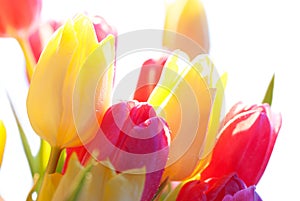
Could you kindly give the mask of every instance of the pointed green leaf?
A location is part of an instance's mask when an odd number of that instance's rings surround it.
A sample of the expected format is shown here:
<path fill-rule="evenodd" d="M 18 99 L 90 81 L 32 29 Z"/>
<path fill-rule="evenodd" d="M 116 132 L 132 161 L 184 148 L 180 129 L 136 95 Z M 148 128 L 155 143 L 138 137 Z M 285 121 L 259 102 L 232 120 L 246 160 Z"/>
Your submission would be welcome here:
<path fill-rule="evenodd" d="M 275 73 L 272 77 L 272 78 L 269 84 L 268 88 L 266 92 L 262 103 L 268 103 L 271 107 L 273 96 L 273 91 L 274 85 Z"/>
<path fill-rule="evenodd" d="M 7 92 L 7 94 L 8 100 L 13 113 L 15 119 L 17 124 L 22 143 L 27 160 L 29 164 L 30 169 L 32 177 L 34 177 L 34 174 L 38 172 L 38 165 L 35 159 L 32 154 L 29 144 L 23 129 L 18 118 L 11 100 L 8 94 Z"/>

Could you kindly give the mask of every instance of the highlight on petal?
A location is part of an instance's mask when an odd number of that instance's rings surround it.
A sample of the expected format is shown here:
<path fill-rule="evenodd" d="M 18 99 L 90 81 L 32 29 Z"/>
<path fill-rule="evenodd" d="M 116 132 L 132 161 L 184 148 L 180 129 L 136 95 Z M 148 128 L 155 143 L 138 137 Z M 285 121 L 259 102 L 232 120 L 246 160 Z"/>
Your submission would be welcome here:
<path fill-rule="evenodd" d="M 172 135 L 172 141 L 170 146 L 169 159 L 164 173 L 165 177 L 169 177 L 172 180 L 182 180 L 190 177 L 194 170 L 199 164 L 202 157 L 201 154 L 204 146 L 212 103 L 212 98 L 209 88 L 201 74 L 199 69 L 201 65 L 195 65 L 189 62 L 187 55 L 179 51 L 176 51 L 174 56 L 170 56 L 167 61 L 163 70 L 161 78 L 158 84 L 150 96 L 148 102 L 156 108 L 158 115 L 163 117 L 169 125 Z"/>
<path fill-rule="evenodd" d="M 2 121 L 0 119 L 0 167 L 1 167 L 3 155 L 5 147 L 6 141 L 6 130 Z"/>

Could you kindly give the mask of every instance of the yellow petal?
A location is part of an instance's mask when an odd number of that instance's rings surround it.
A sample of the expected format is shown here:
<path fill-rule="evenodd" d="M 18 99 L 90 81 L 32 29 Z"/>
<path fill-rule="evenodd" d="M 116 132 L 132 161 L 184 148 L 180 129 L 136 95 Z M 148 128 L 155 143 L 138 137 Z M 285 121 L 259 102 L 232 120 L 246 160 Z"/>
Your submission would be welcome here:
<path fill-rule="evenodd" d="M 74 198 L 74 192 L 76 192 L 76 200 L 81 201 L 104 201 L 108 200 L 112 201 L 135 200 L 140 200 L 143 191 L 145 180 L 145 174 L 140 174 L 145 172 L 145 168 L 135 170 L 131 170 L 118 174 L 116 173 L 114 169 L 110 163 L 106 161 L 100 162 L 94 162 L 94 164 L 90 164 L 85 168 L 81 166 L 75 154 L 73 154 L 70 159 L 67 171 L 66 171 L 65 175 L 63 175 L 61 180 L 54 195 L 51 200 L 56 201 L 70 200 L 70 198 Z M 79 185 L 80 187 L 79 191 L 78 189 Z"/>
<path fill-rule="evenodd" d="M 43 185 L 42 186 L 40 192 L 38 196 L 38 201 L 51 201 L 54 194 L 55 193 L 58 186 L 61 180 L 62 176 L 62 175 L 58 173 L 53 173 L 55 174 L 45 174 L 44 177 Z"/>
<path fill-rule="evenodd" d="M 1 167 L 3 155 L 5 147 L 6 141 L 6 130 L 2 121 L 0 119 L 0 165 Z"/>
<path fill-rule="evenodd" d="M 59 129 L 59 133 L 56 140 L 65 146 L 77 146 L 82 144 L 81 139 L 78 138 L 76 127 L 74 123 L 73 116 L 73 96 L 75 85 L 82 68 L 86 61 L 96 48 L 100 46 L 97 40 L 94 29 L 93 25 L 89 18 L 83 15 L 78 15 L 74 20 L 73 26 L 75 31 L 78 43 L 73 56 L 66 75 L 63 85 L 63 95 L 61 96 L 62 104 L 64 109 L 62 115 Z M 90 69 L 96 67 L 95 63 L 93 66 L 86 66 Z M 89 140 L 92 136 L 87 134 Z"/>
<path fill-rule="evenodd" d="M 145 174 L 141 174 L 141 172 L 145 172 L 145 167 L 142 171 L 141 169 L 135 170 L 131 170 L 117 175 L 108 181 L 105 187 L 104 197 L 103 201 L 109 200 L 112 201 L 125 201 L 140 200 L 142 196 L 143 191 L 145 182 Z"/>
<path fill-rule="evenodd" d="M 82 176 L 82 172 L 83 168 L 79 162 L 77 156 L 76 158 L 76 154 L 73 154 L 70 159 L 66 173 L 61 177 L 59 184 L 57 184 L 56 189 L 56 190 L 52 195 L 50 200 L 60 201 L 66 200 L 71 196 L 73 192 L 79 184 L 79 180 Z"/>
<path fill-rule="evenodd" d="M 61 117 L 63 112 L 62 98 L 63 92 L 62 88 L 69 65 L 70 64 L 75 50 L 78 44 L 74 30 L 70 21 L 68 21 L 64 26 L 59 29 L 49 42 L 42 54 L 36 67 L 29 89 L 27 100 L 27 109 L 30 122 L 34 130 L 44 139 L 49 142 L 53 146 L 57 145 L 56 135 L 58 134 Z"/>
<path fill-rule="evenodd" d="M 98 122 L 100 122 L 103 115 L 106 110 L 111 104 L 111 94 L 113 82 L 114 70 L 113 59 L 114 61 L 114 39 L 112 35 L 102 40 L 98 47 L 91 53 L 82 67 L 78 75 L 75 86 L 74 90 L 73 101 L 74 106 L 73 107 L 74 118 L 77 130 L 81 140 L 85 143 L 92 136 L 96 133 L 99 127 Z"/>
<path fill-rule="evenodd" d="M 200 73 L 199 65 L 194 65 L 191 63 L 186 63 L 183 71 L 173 88 L 169 88 L 169 87 L 160 82 L 154 90 L 148 100 L 150 104 L 161 107 L 161 113 L 159 110 L 158 115 L 163 116 L 169 125 L 172 135 L 172 140 L 169 153 L 169 159 L 164 174 L 165 179 L 168 175 L 171 180 L 182 180 L 190 177 L 194 169 L 198 166 L 202 150 L 203 150 L 212 102 L 210 91 L 204 79 Z M 170 95 L 164 100 L 167 101 L 161 104 L 160 97 L 157 97 L 156 91 L 162 90 L 159 88 L 168 89 Z M 175 64 L 167 62 L 164 69 L 161 80 L 167 79 L 171 71 L 166 70 Z M 171 61 L 174 58 L 170 58 Z"/>
<path fill-rule="evenodd" d="M 192 58 L 201 53 L 207 53 L 209 50 L 209 39 L 208 26 L 205 11 L 203 5 L 200 0 L 175 0 L 174 2 L 167 5 L 165 23 L 165 30 L 163 40 L 163 45 L 171 50 L 180 49 L 188 53 L 188 55 Z M 191 41 L 185 39 L 182 36 L 188 37 Z M 183 35 L 177 35 L 171 32 L 175 32 Z M 197 43 L 200 47 L 194 47 Z M 193 40 L 196 44 L 191 44 Z"/>

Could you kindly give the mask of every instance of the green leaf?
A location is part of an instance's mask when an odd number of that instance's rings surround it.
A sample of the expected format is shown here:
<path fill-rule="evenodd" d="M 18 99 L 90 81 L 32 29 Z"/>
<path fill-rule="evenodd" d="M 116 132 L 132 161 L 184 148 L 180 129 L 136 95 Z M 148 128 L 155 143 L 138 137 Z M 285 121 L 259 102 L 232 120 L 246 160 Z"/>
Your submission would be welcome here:
<path fill-rule="evenodd" d="M 273 92 L 274 84 L 275 74 L 273 74 L 272 78 L 269 84 L 268 88 L 266 92 L 263 100 L 262 103 L 268 103 L 271 107 L 273 96 Z"/>
<path fill-rule="evenodd" d="M 7 94 L 8 100 L 13 113 L 15 119 L 17 124 L 22 143 L 27 160 L 29 164 L 30 169 L 32 177 L 34 177 L 34 174 L 38 172 L 38 164 L 37 164 L 35 159 L 32 154 L 29 144 L 23 129 L 18 118 L 11 100 L 8 94 L 7 92 Z"/>

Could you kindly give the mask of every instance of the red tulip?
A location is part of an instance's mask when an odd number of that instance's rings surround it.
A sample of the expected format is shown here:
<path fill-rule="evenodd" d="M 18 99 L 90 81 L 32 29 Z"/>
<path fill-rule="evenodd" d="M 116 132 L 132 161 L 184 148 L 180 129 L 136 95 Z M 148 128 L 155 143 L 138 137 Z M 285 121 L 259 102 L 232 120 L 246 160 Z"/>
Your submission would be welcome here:
<path fill-rule="evenodd" d="M 0 0 L 0 36 L 9 36 L 14 37 L 26 34 L 30 31 L 32 27 L 36 22 L 38 19 L 40 15 L 42 2 L 41 0 Z"/>
<path fill-rule="evenodd" d="M 248 188 L 242 180 L 235 174 L 229 174 L 217 179 L 212 179 L 208 181 L 204 181 L 196 180 L 190 181 L 183 185 L 183 186 L 180 190 L 178 195 L 176 201 L 191 201 L 189 200 L 198 201 L 226 201 L 224 200 L 231 201 L 261 201 L 261 199 L 255 191 L 254 185 Z"/>
<path fill-rule="evenodd" d="M 167 59 L 167 57 L 163 57 L 159 59 L 158 60 L 150 59 L 144 62 L 142 66 L 138 81 L 137 88 L 134 94 L 134 99 L 139 101 L 142 102 L 146 102 L 148 99 L 151 93 L 157 84 L 160 78 L 163 67 Z"/>
<path fill-rule="evenodd" d="M 271 110 L 269 105 L 265 104 L 259 105 L 255 105 L 248 107 L 242 103 L 238 103 L 229 111 L 224 120 L 224 126 L 220 132 L 220 136 L 213 150 L 211 162 L 205 170 L 201 174 L 201 180 L 203 181 L 210 178 L 217 178 L 231 173 L 236 172 L 241 179 L 248 185 L 246 186 L 256 185 L 261 177 L 266 167 L 270 157 L 279 131 L 281 126 L 281 114 L 274 114 Z"/>

